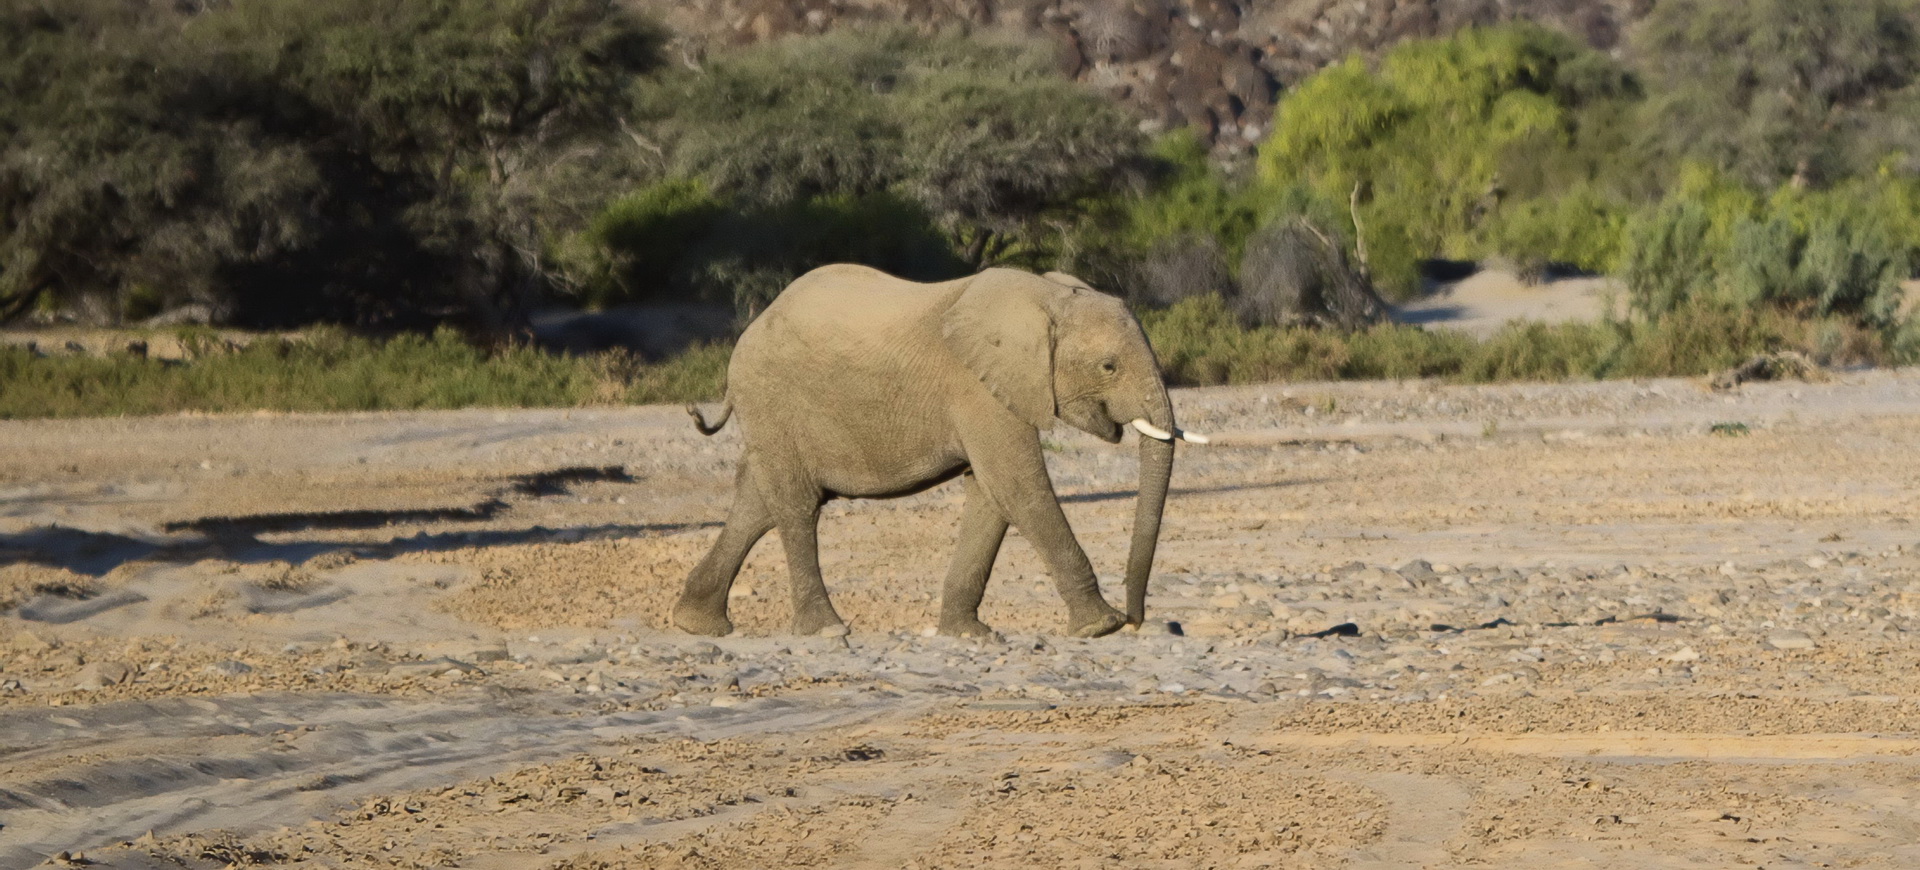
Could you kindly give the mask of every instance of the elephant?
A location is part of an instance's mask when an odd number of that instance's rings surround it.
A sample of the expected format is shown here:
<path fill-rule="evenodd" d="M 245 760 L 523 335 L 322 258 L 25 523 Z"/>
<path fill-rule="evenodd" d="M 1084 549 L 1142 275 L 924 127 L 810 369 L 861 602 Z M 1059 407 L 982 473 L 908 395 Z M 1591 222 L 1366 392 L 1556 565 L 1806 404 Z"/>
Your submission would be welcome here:
<path fill-rule="evenodd" d="M 778 529 L 787 557 L 796 635 L 844 636 L 849 629 L 830 602 L 817 561 L 817 521 L 822 504 L 833 498 L 890 498 L 918 492 L 960 477 L 965 497 L 956 552 L 944 583 L 938 631 L 955 636 L 998 637 L 977 615 L 992 567 L 1010 525 L 1036 548 L 1068 609 L 1067 632 L 1093 638 L 1143 623 L 1147 585 L 1168 488 L 1176 440 L 1205 444 L 1205 435 L 1180 430 L 1148 339 L 1122 302 L 1069 275 L 996 268 L 942 283 L 915 283 L 864 266 L 841 264 L 818 268 L 796 279 L 751 322 L 731 351 L 723 407 L 711 424 L 694 404 L 686 408 L 701 433 L 712 435 L 737 414 L 744 444 L 725 527 L 687 579 L 670 617 L 676 626 L 695 635 L 729 634 L 729 591 L 750 548 L 770 530 Z M 1041 437 L 1057 419 L 1110 443 L 1119 443 L 1128 424 L 1141 433 L 1138 496 L 1125 582 L 1126 612 L 1117 611 L 1101 594 L 1092 566 L 1069 527 L 1046 468 Z"/>

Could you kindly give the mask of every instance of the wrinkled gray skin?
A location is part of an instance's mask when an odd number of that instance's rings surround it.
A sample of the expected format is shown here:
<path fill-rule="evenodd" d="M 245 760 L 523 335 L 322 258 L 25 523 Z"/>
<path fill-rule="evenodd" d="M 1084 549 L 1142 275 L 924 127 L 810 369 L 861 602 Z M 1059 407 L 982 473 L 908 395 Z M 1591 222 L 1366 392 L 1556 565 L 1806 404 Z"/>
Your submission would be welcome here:
<path fill-rule="evenodd" d="M 728 592 L 749 550 L 766 532 L 777 528 L 787 553 L 793 598 L 793 632 L 805 635 L 843 635 L 848 629 L 830 602 L 818 565 L 816 529 L 821 504 L 834 497 L 884 498 L 914 493 L 959 476 L 966 489 L 957 550 L 945 583 L 938 630 L 952 636 L 993 636 L 977 612 L 1007 527 L 1019 528 L 1042 558 L 1068 608 L 1067 631 L 1074 636 L 1097 637 L 1144 619 L 1145 593 L 1173 460 L 1173 443 L 1140 437 L 1140 486 L 1126 577 L 1127 613 L 1115 609 L 1101 596 L 1093 570 L 1062 512 L 1043 458 L 1041 435 L 1057 419 L 1114 444 L 1121 441 L 1123 424 L 1139 417 L 1167 432 L 1177 432 L 1167 394 L 1147 339 L 1122 303 L 1067 275 L 992 268 L 970 278 L 935 284 L 910 283 L 862 266 L 834 264 L 796 279 L 749 327 L 736 345 L 728 369 L 727 412 L 711 427 L 694 411 L 701 430 L 711 432 L 738 413 L 745 443 L 730 516 L 712 549 L 690 575 L 672 616 L 675 625 L 694 634 L 729 634 Z"/>

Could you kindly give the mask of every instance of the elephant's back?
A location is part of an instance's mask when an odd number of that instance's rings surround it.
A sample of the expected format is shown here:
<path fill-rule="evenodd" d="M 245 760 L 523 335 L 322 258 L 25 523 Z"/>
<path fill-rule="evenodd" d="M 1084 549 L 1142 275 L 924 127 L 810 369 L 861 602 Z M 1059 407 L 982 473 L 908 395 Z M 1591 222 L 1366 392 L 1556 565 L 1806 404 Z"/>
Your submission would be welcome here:
<path fill-rule="evenodd" d="M 796 279 L 751 323 L 736 345 L 735 365 L 781 365 L 793 376 L 816 364 L 830 360 L 840 368 L 899 364 L 900 356 L 909 355 L 913 345 L 937 339 L 939 313 L 946 298 L 959 291 L 961 282 L 928 284 L 906 281 L 865 266 L 843 264 L 820 267 Z"/>
<path fill-rule="evenodd" d="M 882 326 L 902 329 L 909 322 L 925 316 L 938 306 L 939 297 L 950 294 L 960 282 L 927 284 L 903 280 L 870 267 L 850 264 L 835 264 L 814 269 L 792 282 L 768 307 L 754 323 L 781 324 L 803 328 L 854 331 Z"/>

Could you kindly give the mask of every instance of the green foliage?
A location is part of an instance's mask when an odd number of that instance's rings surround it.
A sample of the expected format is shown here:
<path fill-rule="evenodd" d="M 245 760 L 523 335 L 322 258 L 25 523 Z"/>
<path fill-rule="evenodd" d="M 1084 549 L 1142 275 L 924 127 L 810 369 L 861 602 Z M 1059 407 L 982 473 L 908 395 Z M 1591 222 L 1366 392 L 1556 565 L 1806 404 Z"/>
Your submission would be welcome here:
<path fill-rule="evenodd" d="M 318 330 L 296 341 L 262 337 L 235 351 L 213 341 L 185 342 L 195 349 L 189 361 L 173 362 L 135 357 L 39 356 L 21 347 L 0 347 L 0 418 L 162 414 L 179 412 L 416 410 L 483 406 L 562 407 L 628 402 L 673 402 L 713 398 L 721 393 L 728 347 L 697 348 L 670 362 L 648 365 L 622 354 L 564 358 L 522 346 L 484 352 L 444 328 L 430 336 L 405 334 L 383 341 L 354 337 L 337 330 Z"/>
<path fill-rule="evenodd" d="M 1804 318 L 1771 309 L 1742 309 L 1691 301 L 1664 318 L 1616 322 L 1509 325 L 1481 342 L 1451 331 L 1429 331 L 1402 325 L 1386 325 L 1349 333 L 1300 328 L 1244 327 L 1219 297 L 1197 297 L 1163 310 L 1143 312 L 1142 323 L 1170 382 L 1185 385 L 1257 383 L 1278 380 L 1439 377 L 1461 382 L 1477 382 L 1700 375 L 1721 370 L 1763 352 L 1796 349 L 1827 365 L 1909 361 L 1920 346 L 1905 347 L 1836 318 Z"/>
<path fill-rule="evenodd" d="M 1819 183 L 1868 172 L 1885 152 L 1855 147 L 1859 142 L 1911 140 L 1912 115 L 1887 106 L 1909 90 L 1920 67 L 1920 38 L 1916 37 L 1914 5 L 1906 0 L 1665 0 L 1655 6 L 1634 40 L 1636 58 L 1659 88 L 1647 111 L 1644 145 L 1669 159 L 1690 158 L 1728 169 L 1752 185 L 1769 188 L 1793 178 Z"/>
<path fill-rule="evenodd" d="M 1798 219 L 1784 207 L 1740 226 L 1728 255 L 1730 266 L 1727 281 L 1737 299 L 1824 315 L 1846 315 L 1867 326 L 1891 326 L 1901 298 L 1900 281 L 1910 272 L 1907 250 L 1870 216 L 1843 209 Z"/>
<path fill-rule="evenodd" d="M 891 192 L 916 203 L 966 247 L 969 263 L 985 264 L 1017 240 L 1035 238 L 1042 217 L 1103 190 L 1142 152 L 1133 122 L 1097 95 L 1059 77 L 1042 43 L 881 28 L 782 39 L 711 58 L 702 72 L 671 75 L 640 90 L 640 103 L 680 173 L 707 180 L 716 192 L 750 205 L 772 207 L 824 197 L 862 197 Z"/>
<path fill-rule="evenodd" d="M 1105 212 L 1100 216 L 1112 225 L 1108 245 L 1127 250 L 1141 250 L 1167 239 L 1198 236 L 1214 237 L 1233 260 L 1237 258 L 1241 245 L 1261 221 L 1264 204 L 1259 193 L 1227 176 L 1210 160 L 1205 144 L 1194 131 L 1181 129 L 1156 140 L 1150 153 L 1157 170 L 1156 184 L 1142 194 L 1120 194 L 1098 204 Z"/>
<path fill-rule="evenodd" d="M 1629 231 L 1622 272 L 1633 308 L 1645 316 L 1661 316 L 1693 301 L 1739 306 L 1761 306 L 1818 317 L 1839 316 L 1865 327 L 1884 330 L 1896 328 L 1902 281 L 1911 271 L 1917 238 L 1893 228 L 1913 226 L 1911 182 L 1886 180 L 1874 184 L 1858 183 L 1830 191 L 1808 192 L 1787 185 L 1765 200 L 1710 173 L 1690 171 L 1680 191 L 1635 219 Z"/>
<path fill-rule="evenodd" d="M 1664 204 L 1637 218 L 1630 224 L 1621 276 L 1627 287 L 1629 304 L 1641 315 L 1661 318 L 1690 300 L 1703 297 L 1714 284 L 1716 276 L 1714 250 L 1707 242 L 1713 226 L 1708 211 L 1696 201 L 1681 199 Z"/>
<path fill-rule="evenodd" d="M 497 328 L 546 275 L 536 255 L 544 228 L 583 218 L 625 160 L 610 146 L 628 83 L 652 66 L 662 33 L 614 0 L 425 0 L 421 2 L 258 0 L 177 13 L 169 3 L 1 1 L 0 47 L 0 231 L 0 318 L 49 296 L 69 306 L 90 301 L 101 319 L 114 319 L 136 300 L 145 307 L 200 301 L 241 322 L 274 323 L 321 318 L 404 324 L 451 308 Z M 134 300 L 141 287 L 159 299 Z"/>
<path fill-rule="evenodd" d="M 1344 202 L 1357 190 L 1365 197 L 1361 210 L 1371 270 L 1384 289 L 1403 295 L 1416 288 L 1418 261 L 1435 255 L 1470 256 L 1481 247 L 1476 231 L 1509 192 L 1500 173 L 1510 154 L 1565 150 L 1579 112 L 1588 106 L 1624 98 L 1630 91 L 1628 76 L 1566 36 L 1527 23 L 1466 31 L 1451 38 L 1403 43 L 1388 54 L 1376 72 L 1356 58 L 1327 69 L 1303 82 L 1280 106 L 1274 134 L 1260 149 L 1260 176 L 1275 188 L 1304 184 L 1323 202 Z"/>
<path fill-rule="evenodd" d="M 554 255 L 576 299 L 590 307 L 599 308 L 618 303 L 657 299 L 668 289 L 689 249 L 708 237 L 726 212 L 725 206 L 697 181 L 676 179 L 657 183 L 613 201 L 590 221 L 585 229 L 561 242 Z"/>
<path fill-rule="evenodd" d="M 749 317 L 800 274 L 822 265 L 845 262 L 861 263 L 915 280 L 942 280 L 970 272 L 922 207 L 885 191 L 858 195 L 826 195 L 775 204 L 744 203 L 716 198 L 695 182 L 669 180 L 614 202 L 582 232 L 566 240 L 555 254 L 580 301 L 597 308 L 617 304 L 691 302 L 730 305 Z"/>
<path fill-rule="evenodd" d="M 1610 273 L 1619 266 L 1631 209 L 1625 203 L 1597 192 L 1593 187 L 1583 185 L 1560 195 L 1505 203 L 1487 222 L 1483 233 L 1486 249 L 1530 267 L 1560 264 L 1595 273 Z"/>

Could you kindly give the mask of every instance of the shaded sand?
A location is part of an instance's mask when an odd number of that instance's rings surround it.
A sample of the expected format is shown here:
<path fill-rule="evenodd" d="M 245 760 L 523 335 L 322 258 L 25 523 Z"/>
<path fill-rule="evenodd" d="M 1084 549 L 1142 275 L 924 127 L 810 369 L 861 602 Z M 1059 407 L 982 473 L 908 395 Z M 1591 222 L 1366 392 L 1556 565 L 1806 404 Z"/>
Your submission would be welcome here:
<path fill-rule="evenodd" d="M 1568 278 L 1531 285 L 1520 281 L 1513 272 L 1487 269 L 1457 282 L 1440 285 L 1434 291 L 1395 308 L 1396 321 L 1461 332 L 1484 339 L 1513 320 L 1552 323 L 1598 321 L 1608 313 L 1610 303 L 1616 316 L 1626 313 L 1625 289 L 1618 279 L 1607 277 Z"/>
<path fill-rule="evenodd" d="M 785 636 L 786 580 L 776 541 L 755 550 L 734 593 L 738 637 L 695 639 L 663 629 L 665 609 L 724 516 L 737 433 L 701 438 L 673 408 L 0 422 L 0 867 L 29 867 L 64 850 L 102 867 L 734 868 L 739 867 L 1907 867 L 1920 859 L 1920 645 L 1920 533 L 1914 528 L 1920 463 L 1920 372 L 1901 370 L 1711 392 L 1695 380 L 1461 387 L 1425 383 L 1293 384 L 1177 391 L 1181 420 L 1220 443 L 1180 455 L 1145 631 L 1089 641 L 1057 637 L 1065 612 L 1030 547 L 1010 537 L 982 612 L 1005 643 L 926 637 L 960 509 L 957 491 L 829 506 L 822 528 L 823 570 L 854 635 L 846 642 Z M 1048 458 L 1074 526 L 1116 598 L 1134 487 L 1133 451 L 1060 431 Z"/>

